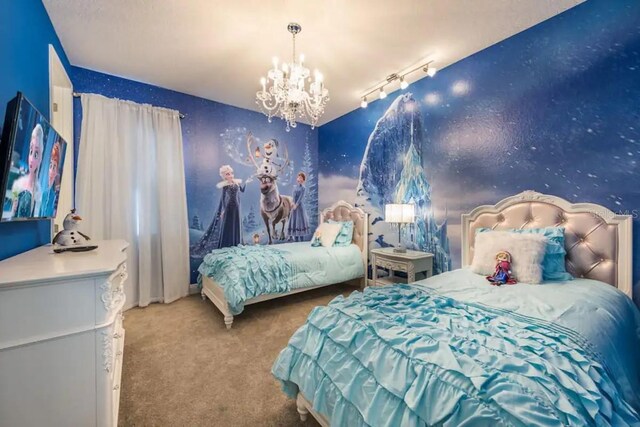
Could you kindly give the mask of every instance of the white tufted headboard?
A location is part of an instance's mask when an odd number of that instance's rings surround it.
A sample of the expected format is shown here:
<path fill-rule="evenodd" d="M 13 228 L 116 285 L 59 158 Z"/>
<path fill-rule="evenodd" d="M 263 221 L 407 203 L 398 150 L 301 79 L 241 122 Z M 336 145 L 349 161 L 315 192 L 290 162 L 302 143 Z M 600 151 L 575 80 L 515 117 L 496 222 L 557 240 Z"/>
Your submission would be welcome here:
<path fill-rule="evenodd" d="M 323 210 L 320 214 L 320 224 L 329 219 L 337 221 L 346 221 L 350 220 L 354 222 L 354 230 L 352 242 L 358 246 L 361 252 L 365 270 L 366 273 L 368 266 L 368 214 L 361 209 L 354 206 L 343 200 L 339 200 L 330 207 Z"/>
<path fill-rule="evenodd" d="M 632 298 L 632 217 L 628 215 L 619 215 L 602 206 L 589 203 L 573 204 L 561 198 L 532 191 L 527 191 L 508 197 L 494 205 L 479 206 L 467 214 L 462 214 L 462 266 L 470 265 L 473 257 L 474 242 L 476 229 L 486 227 L 497 230 L 513 228 L 519 229 L 560 226 L 565 228 L 566 269 L 575 277 L 589 278 L 611 284 Z"/>

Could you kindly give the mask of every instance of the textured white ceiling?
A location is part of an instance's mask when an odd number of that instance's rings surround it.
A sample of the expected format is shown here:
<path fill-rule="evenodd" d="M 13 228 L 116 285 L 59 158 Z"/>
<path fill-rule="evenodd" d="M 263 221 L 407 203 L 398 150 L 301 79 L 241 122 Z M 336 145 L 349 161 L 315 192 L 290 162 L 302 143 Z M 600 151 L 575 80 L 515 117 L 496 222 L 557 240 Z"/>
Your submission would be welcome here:
<path fill-rule="evenodd" d="M 577 0 L 271 0 L 213 1 L 209 0 L 43 0 L 70 61 L 75 65 L 152 84 L 236 106 L 256 110 L 255 93 L 259 88 L 259 78 L 271 66 L 271 57 L 290 58 L 291 40 L 285 26 L 291 21 L 299 22 L 304 29 L 297 39 L 298 51 L 305 54 L 307 65 L 322 71 L 331 97 L 321 124 L 336 118 L 358 107 L 363 92 L 392 73 L 408 67 L 423 59 L 433 60 L 436 67 L 442 68 L 536 24 L 582 2 Z M 414 79 L 425 76 L 417 72 Z"/>

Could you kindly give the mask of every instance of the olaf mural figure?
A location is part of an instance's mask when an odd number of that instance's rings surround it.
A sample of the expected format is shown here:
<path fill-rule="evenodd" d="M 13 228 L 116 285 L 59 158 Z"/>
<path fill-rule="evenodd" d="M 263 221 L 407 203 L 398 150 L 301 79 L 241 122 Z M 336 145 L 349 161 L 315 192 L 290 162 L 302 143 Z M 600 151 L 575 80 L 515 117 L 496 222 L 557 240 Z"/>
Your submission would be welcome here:
<path fill-rule="evenodd" d="M 217 211 L 210 225 L 198 243 L 192 247 L 192 253 L 204 255 L 214 249 L 238 245 L 243 243 L 241 226 L 240 205 L 239 193 L 245 191 L 245 185 L 242 180 L 234 178 L 234 171 L 230 165 L 223 165 L 219 170 L 220 175 L 223 180 L 215 186 L 223 191 Z"/>
<path fill-rule="evenodd" d="M 256 143 L 250 132 L 247 137 L 247 144 L 249 155 L 257 169 L 256 175 L 260 184 L 260 205 L 261 215 L 267 229 L 268 243 L 272 245 L 274 237 L 280 240 L 286 240 L 285 228 L 294 204 L 293 199 L 289 196 L 284 196 L 279 193 L 277 182 L 278 174 L 284 170 L 289 164 L 288 153 L 285 145 L 284 150 L 285 156 L 281 163 L 274 161 L 280 158 L 278 151 L 280 143 L 274 139 L 267 141 L 263 146 L 264 153 L 257 147 L 252 155 L 251 146 Z M 277 233 L 276 228 L 277 224 L 281 224 L 280 234 Z M 258 165 L 256 158 L 262 157 L 262 164 Z"/>

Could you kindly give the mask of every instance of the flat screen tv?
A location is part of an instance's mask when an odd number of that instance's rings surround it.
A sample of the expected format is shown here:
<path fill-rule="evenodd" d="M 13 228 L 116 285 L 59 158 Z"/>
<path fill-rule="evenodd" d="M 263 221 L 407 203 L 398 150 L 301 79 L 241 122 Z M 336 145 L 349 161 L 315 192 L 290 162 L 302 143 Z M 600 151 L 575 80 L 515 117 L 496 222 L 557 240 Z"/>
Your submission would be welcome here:
<path fill-rule="evenodd" d="M 67 144 L 43 116 L 25 97 L 22 93 L 18 92 L 17 96 L 8 103 L 0 146 L 0 187 L 3 195 L 2 212 L 0 221 L 9 221 L 53 218 L 56 214 L 65 155 Z"/>

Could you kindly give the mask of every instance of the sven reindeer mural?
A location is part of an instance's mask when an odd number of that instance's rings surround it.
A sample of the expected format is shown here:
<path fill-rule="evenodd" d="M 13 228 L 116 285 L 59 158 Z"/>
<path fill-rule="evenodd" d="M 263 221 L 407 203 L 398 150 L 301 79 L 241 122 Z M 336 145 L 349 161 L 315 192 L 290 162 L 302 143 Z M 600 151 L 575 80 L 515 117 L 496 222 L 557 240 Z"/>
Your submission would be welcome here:
<path fill-rule="evenodd" d="M 286 240 L 285 228 L 294 203 L 290 196 L 284 196 L 279 193 L 277 182 L 278 175 L 289 165 L 288 153 L 286 146 L 283 146 L 284 150 L 284 157 L 280 157 L 278 152 L 279 144 L 277 140 L 271 139 L 264 144 L 261 150 L 250 132 L 247 137 L 247 148 L 249 152 L 249 157 L 253 162 L 256 168 L 256 175 L 260 184 L 260 205 L 261 215 L 265 224 L 269 240 L 269 244 L 273 244 L 273 239 Z M 279 237 L 276 228 L 277 224 L 281 224 L 281 228 Z M 262 162 L 259 166 L 256 158 L 262 157 Z M 252 152 L 252 145 L 256 145 L 256 149 Z"/>

